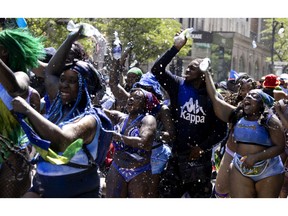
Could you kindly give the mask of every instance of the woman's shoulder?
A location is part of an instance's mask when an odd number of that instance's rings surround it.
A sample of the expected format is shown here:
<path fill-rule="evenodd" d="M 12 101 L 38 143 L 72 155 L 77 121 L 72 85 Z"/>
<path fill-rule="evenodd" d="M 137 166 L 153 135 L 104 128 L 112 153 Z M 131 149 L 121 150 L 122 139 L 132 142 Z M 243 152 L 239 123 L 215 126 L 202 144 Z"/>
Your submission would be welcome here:
<path fill-rule="evenodd" d="M 151 123 L 155 122 L 156 124 L 156 120 L 155 116 L 148 114 L 144 116 L 142 120 L 142 122 L 145 121 Z"/>
<path fill-rule="evenodd" d="M 267 117 L 267 124 L 269 127 L 270 129 L 271 127 L 273 128 L 280 129 L 278 128 L 282 126 L 280 125 L 282 125 L 280 120 L 277 116 L 277 115 L 273 113 L 269 113 Z"/>

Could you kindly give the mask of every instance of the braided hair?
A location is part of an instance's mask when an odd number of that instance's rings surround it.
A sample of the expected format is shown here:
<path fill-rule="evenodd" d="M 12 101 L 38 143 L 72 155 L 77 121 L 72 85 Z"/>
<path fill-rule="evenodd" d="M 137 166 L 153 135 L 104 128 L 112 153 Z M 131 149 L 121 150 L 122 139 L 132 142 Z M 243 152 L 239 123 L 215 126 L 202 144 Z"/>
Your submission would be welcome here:
<path fill-rule="evenodd" d="M 78 76 L 78 80 L 79 88 L 77 96 L 76 101 L 71 109 L 65 118 L 61 120 L 63 116 L 63 110 L 62 101 L 60 97 L 60 92 L 58 92 L 56 97 L 51 106 L 48 112 L 48 119 L 50 120 L 54 119 L 54 123 L 62 126 L 75 120 L 83 116 L 91 114 L 95 114 L 95 110 L 93 109 L 92 100 L 92 96 L 102 89 L 101 81 L 98 74 L 96 70 L 91 63 L 79 60 L 80 61 L 76 60 L 71 63 L 65 65 L 63 71 L 70 70 L 77 72 Z"/>

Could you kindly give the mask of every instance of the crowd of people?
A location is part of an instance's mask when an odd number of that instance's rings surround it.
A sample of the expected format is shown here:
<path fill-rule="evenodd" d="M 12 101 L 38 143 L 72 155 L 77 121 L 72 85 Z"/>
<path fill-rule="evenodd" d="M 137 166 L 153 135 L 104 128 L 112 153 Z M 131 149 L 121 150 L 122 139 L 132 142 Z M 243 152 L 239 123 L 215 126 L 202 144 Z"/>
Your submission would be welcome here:
<path fill-rule="evenodd" d="M 0 198 L 7 198 L 235 198 L 288 198 L 288 147 L 287 143 L 288 113 L 288 76 L 268 74 L 258 81 L 248 73 L 238 73 L 232 69 L 226 80 L 218 83 L 213 82 L 213 72 L 208 58 L 194 58 L 179 77 L 172 71 L 166 70 L 168 65 L 186 43 L 188 39 L 178 34 L 173 38 L 173 45 L 155 61 L 150 71 L 143 71 L 140 65 L 127 66 L 126 60 L 132 49 L 131 45 L 123 51 L 120 59 L 113 58 L 112 52 L 108 52 L 109 64 L 104 68 L 98 68 L 88 55 L 79 40 L 87 38 L 83 33 L 83 24 L 78 30 L 69 33 L 59 48 L 44 47 L 42 38 L 33 36 L 28 29 L 10 28 L 0 30 L 0 117 L 1 121 L 0 138 Z M 221 161 L 218 165 L 217 175 L 213 176 L 215 161 L 215 153 Z M 103 70 L 110 76 L 105 80 Z M 215 177 L 215 185 L 211 180 Z"/>

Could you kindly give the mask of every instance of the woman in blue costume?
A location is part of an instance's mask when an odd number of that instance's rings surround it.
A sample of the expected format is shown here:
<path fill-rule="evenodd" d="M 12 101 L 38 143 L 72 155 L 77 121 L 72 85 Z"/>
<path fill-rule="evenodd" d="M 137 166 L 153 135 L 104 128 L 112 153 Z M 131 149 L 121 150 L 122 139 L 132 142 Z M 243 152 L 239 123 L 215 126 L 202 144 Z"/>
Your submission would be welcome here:
<path fill-rule="evenodd" d="M 27 30 L 19 29 L 7 29 L 0 32 L 0 117 L 0 153 L 0 197 L 15 198 L 21 197 L 29 188 L 31 184 L 31 165 L 29 164 L 30 156 L 29 154 L 31 149 L 27 147 L 26 139 L 22 139 L 24 132 L 14 116 L 12 114 L 10 110 L 12 110 L 11 101 L 15 96 L 20 96 L 26 100 L 30 105 L 38 111 L 40 110 L 40 97 L 38 92 L 29 86 L 29 78 L 27 74 L 28 70 L 38 65 L 38 59 L 44 58 L 44 49 L 41 38 L 33 37 Z"/>
<path fill-rule="evenodd" d="M 151 160 L 152 174 L 152 179 L 151 184 L 149 188 L 151 193 L 149 194 L 151 198 L 155 198 L 159 197 L 159 185 L 161 178 L 161 174 L 164 170 L 168 161 L 168 160 L 171 155 L 171 148 L 173 144 L 175 137 L 175 130 L 174 125 L 169 107 L 163 103 L 163 92 L 159 83 L 151 72 L 146 72 L 148 73 L 143 74 L 139 82 L 135 83 L 133 87 L 141 88 L 152 93 L 156 96 L 160 103 L 160 105 L 156 107 L 152 110 L 151 114 L 154 115 L 157 121 L 157 130 L 156 137 L 153 143 L 152 150 Z"/>
<path fill-rule="evenodd" d="M 150 161 L 153 141 L 156 133 L 156 120 L 154 116 L 147 114 L 148 111 L 155 106 L 157 106 L 157 100 L 153 99 L 153 94 L 140 88 L 136 88 L 131 90 L 127 103 L 127 108 L 128 114 L 123 113 L 115 110 L 104 110 L 105 112 L 115 125 L 115 131 L 113 131 L 113 142 L 115 149 L 112 165 L 111 165 L 106 178 L 106 198 L 145 198 L 149 197 L 149 187 L 151 183 L 151 166 Z"/>
<path fill-rule="evenodd" d="M 152 190 L 148 193 L 150 197 L 159 197 L 159 192 L 158 187 L 160 180 L 160 175 L 164 169 L 171 153 L 170 147 L 175 138 L 175 131 L 169 107 L 162 102 L 163 98 L 163 93 L 160 85 L 151 72 L 148 72 L 144 74 L 143 73 L 140 80 L 133 83 L 133 87 L 141 88 L 155 95 L 160 102 L 159 106 L 155 107 L 151 113 L 156 118 L 157 122 L 157 130 L 156 137 L 153 143 L 151 159 L 152 173 L 152 181 L 150 187 L 148 188 Z M 109 82 L 111 89 L 117 100 L 126 101 L 131 93 L 119 85 L 119 78 L 124 66 L 125 60 L 128 54 L 132 47 L 127 47 L 124 51 L 120 59 L 121 60 L 113 60 L 113 69 L 110 73 L 110 80 Z M 136 72 L 139 69 L 134 68 Z M 130 70 L 130 72 L 134 70 Z"/>
<path fill-rule="evenodd" d="M 278 198 L 283 183 L 284 173 L 284 168 L 281 160 L 280 155 L 284 150 L 285 143 L 285 139 L 282 125 L 279 119 L 273 114 L 266 112 L 273 104 L 274 100 L 260 89 L 251 89 L 243 100 L 241 105 L 236 107 L 218 98 L 211 74 L 209 68 L 206 72 L 205 79 L 208 93 L 213 103 L 213 107 L 216 114 L 220 119 L 226 122 L 232 123 L 233 136 L 236 146 L 231 166 L 230 179 L 230 196 L 233 198 Z"/>
<path fill-rule="evenodd" d="M 46 70 L 45 85 L 49 98 L 52 103 L 47 115 L 47 119 L 37 112 L 23 100 L 17 96 L 13 101 L 13 106 L 15 111 L 26 116 L 39 137 L 50 142 L 49 149 L 60 155 L 64 154 L 67 150 L 71 148 L 71 143 L 76 144 L 76 148 L 73 151 L 72 157 L 68 163 L 55 162 L 54 158 L 41 156 L 38 161 L 32 188 L 23 196 L 26 198 L 68 198 L 77 197 L 96 198 L 101 196 L 100 191 L 100 179 L 98 173 L 98 166 L 94 162 L 98 156 L 97 151 L 99 151 L 99 134 L 101 123 L 96 111 L 93 107 L 91 100 L 91 95 L 95 95 L 99 89 L 99 81 L 96 71 L 90 63 L 78 60 L 76 60 L 71 64 L 65 64 L 65 60 L 74 41 L 80 38 L 83 27 L 81 27 L 78 32 L 73 32 L 69 34 L 67 38 L 60 47 L 50 61 Z"/>
<path fill-rule="evenodd" d="M 221 160 L 220 166 L 218 172 L 213 192 L 215 193 L 215 197 L 220 198 L 228 198 L 229 196 L 229 181 L 230 167 L 230 163 L 233 158 L 234 152 L 235 154 L 236 144 L 233 138 L 233 131 L 229 129 L 229 134 L 226 143 L 225 148 L 225 152 Z M 256 89 L 256 82 L 253 78 L 249 77 L 245 77 L 247 78 L 242 78 L 241 81 L 236 80 L 236 84 L 238 83 L 239 88 L 238 92 L 227 97 L 224 97 L 224 100 L 228 103 L 234 106 L 237 106 L 245 97 L 248 92 L 252 89 Z M 230 126 L 232 126 L 231 123 Z"/>

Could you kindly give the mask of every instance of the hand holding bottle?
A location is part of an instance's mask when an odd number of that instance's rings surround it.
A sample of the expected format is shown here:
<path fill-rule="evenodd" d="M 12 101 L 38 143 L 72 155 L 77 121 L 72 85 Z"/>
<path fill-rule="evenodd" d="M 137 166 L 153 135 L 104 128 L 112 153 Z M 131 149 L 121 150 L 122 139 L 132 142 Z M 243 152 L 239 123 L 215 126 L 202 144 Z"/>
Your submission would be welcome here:
<path fill-rule="evenodd" d="M 192 28 L 188 28 L 186 29 L 179 34 L 178 32 L 174 38 L 174 45 L 179 51 L 186 43 L 188 38 L 192 38 L 192 33 L 194 29 Z"/>
<path fill-rule="evenodd" d="M 91 25 L 87 23 L 80 23 L 76 24 L 72 21 L 74 20 L 70 20 L 67 25 L 67 30 L 71 32 L 77 32 L 77 31 L 81 33 L 81 35 L 88 37 L 90 37 L 94 35 L 96 36 L 100 34 L 100 32 L 95 28 Z M 81 31 L 79 31 L 79 30 L 82 25 Z"/>
<path fill-rule="evenodd" d="M 68 38 L 72 40 L 72 41 L 76 41 L 80 39 L 87 37 L 82 34 L 82 33 L 84 26 L 82 25 L 80 25 L 78 29 L 76 30 L 78 31 L 71 31 L 68 36 Z"/>
<path fill-rule="evenodd" d="M 128 42 L 127 45 L 124 50 L 122 55 L 120 59 L 120 64 L 123 65 L 124 65 L 125 62 L 127 58 L 129 53 L 130 53 L 134 46 L 135 45 L 131 42 Z"/>
<path fill-rule="evenodd" d="M 211 67 L 211 60 L 208 58 L 204 58 L 202 62 L 200 63 L 199 68 L 202 72 L 207 72 L 211 69 L 210 65 Z"/>
<path fill-rule="evenodd" d="M 121 58 L 122 52 L 122 45 L 120 40 L 118 36 L 118 33 L 115 31 L 114 33 L 115 39 L 112 46 L 112 54 L 114 59 L 119 60 Z"/>

